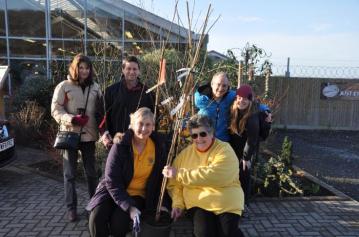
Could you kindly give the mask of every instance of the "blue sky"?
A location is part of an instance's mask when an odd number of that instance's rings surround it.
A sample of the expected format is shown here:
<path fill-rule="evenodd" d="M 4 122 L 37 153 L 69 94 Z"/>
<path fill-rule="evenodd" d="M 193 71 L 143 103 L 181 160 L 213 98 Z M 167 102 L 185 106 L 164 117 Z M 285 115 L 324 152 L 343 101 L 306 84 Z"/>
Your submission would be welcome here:
<path fill-rule="evenodd" d="M 212 4 L 213 11 L 210 19 L 212 23 L 219 16 L 221 17 L 209 33 L 209 39 L 208 50 L 215 50 L 224 54 L 227 49 L 233 49 L 237 56 L 247 42 L 255 44 L 272 54 L 271 61 L 277 64 L 286 65 L 287 57 L 291 57 L 291 65 L 350 66 L 359 67 L 359 0 L 249 0 L 199 0 L 195 1 L 189 0 L 190 9 L 194 8 L 193 20 L 197 22 L 197 31 L 202 23 L 209 5 Z M 167 19 L 172 19 L 175 0 L 126 0 L 129 2 Z M 186 5 L 184 0 L 179 0 L 179 11 L 185 27 L 187 27 L 186 18 Z"/>

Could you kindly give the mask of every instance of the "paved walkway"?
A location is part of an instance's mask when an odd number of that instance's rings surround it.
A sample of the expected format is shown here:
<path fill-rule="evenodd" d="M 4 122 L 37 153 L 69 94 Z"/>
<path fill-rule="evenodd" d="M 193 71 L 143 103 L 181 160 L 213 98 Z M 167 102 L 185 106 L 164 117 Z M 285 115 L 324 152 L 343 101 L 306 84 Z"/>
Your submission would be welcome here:
<path fill-rule="evenodd" d="M 10 166 L 0 169 L 0 236 L 89 236 L 87 229 L 87 222 L 84 209 L 87 199 L 86 189 L 83 184 L 78 188 L 79 200 L 79 209 L 80 221 L 73 223 L 67 222 L 63 205 L 63 183 L 59 180 L 53 179 L 40 175 L 26 167 L 30 163 L 35 161 L 30 149 L 19 153 L 18 161 Z M 315 201 L 305 200 L 296 200 L 292 201 L 286 200 L 279 201 L 267 200 L 259 200 L 251 204 L 248 217 L 242 220 L 240 224 L 244 233 L 248 236 L 321 236 L 329 237 L 334 236 L 359 237 L 359 203 L 349 199 L 319 200 Z M 191 237 L 191 226 L 189 220 L 183 220 L 174 225 L 175 237 Z M 46 159 L 46 156 L 37 155 L 36 160 Z"/>

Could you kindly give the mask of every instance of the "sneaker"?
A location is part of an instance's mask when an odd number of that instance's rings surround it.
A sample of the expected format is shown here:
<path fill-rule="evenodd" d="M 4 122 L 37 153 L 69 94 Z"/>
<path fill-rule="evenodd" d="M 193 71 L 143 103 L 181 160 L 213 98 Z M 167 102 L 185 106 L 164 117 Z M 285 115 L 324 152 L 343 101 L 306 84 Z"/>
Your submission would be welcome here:
<path fill-rule="evenodd" d="M 67 213 L 68 219 L 70 222 L 75 222 L 77 218 L 77 214 L 75 209 L 71 209 L 70 211 L 69 209 Z"/>

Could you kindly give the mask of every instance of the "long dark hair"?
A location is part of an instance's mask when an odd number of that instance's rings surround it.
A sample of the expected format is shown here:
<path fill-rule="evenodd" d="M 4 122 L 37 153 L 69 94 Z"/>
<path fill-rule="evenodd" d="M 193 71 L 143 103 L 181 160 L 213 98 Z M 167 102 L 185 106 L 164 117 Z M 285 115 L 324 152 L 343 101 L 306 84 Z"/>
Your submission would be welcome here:
<path fill-rule="evenodd" d="M 93 68 L 91 60 L 86 56 L 82 54 L 77 54 L 73 59 L 69 67 L 69 73 L 71 80 L 76 81 L 77 81 L 80 79 L 78 78 L 79 74 L 79 67 L 80 63 L 86 63 L 90 70 L 90 72 L 88 77 L 85 82 L 91 84 L 93 80 Z"/>
<path fill-rule="evenodd" d="M 237 108 L 236 103 L 236 99 L 232 104 L 231 108 L 230 109 L 230 125 L 229 127 L 230 133 L 235 134 L 241 134 L 244 132 L 247 121 L 249 117 L 253 114 L 258 112 L 258 106 L 256 101 L 250 100 L 250 102 L 248 106 L 244 111 L 243 109 L 243 115 L 239 121 L 239 116 L 240 110 Z"/>

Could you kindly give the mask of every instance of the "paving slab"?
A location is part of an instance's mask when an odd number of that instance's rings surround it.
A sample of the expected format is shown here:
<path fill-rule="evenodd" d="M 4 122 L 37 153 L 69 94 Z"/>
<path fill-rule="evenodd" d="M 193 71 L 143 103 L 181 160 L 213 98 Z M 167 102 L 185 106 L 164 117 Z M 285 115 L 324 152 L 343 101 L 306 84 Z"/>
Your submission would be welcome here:
<path fill-rule="evenodd" d="M 88 200 L 85 184 L 78 184 L 79 220 L 73 223 L 68 222 L 65 215 L 63 185 L 61 179 L 54 179 L 40 174 L 33 169 L 27 168 L 30 163 L 36 162 L 36 159 L 29 159 L 29 151 L 21 153 L 16 162 L 9 166 L 0 169 L 0 237 L 21 236 L 89 236 L 88 229 L 88 224 L 84 208 Z M 252 202 L 248 210 L 248 215 L 240 221 L 240 226 L 246 236 L 322 236 L 329 237 L 334 236 L 359 237 L 359 203 L 349 198 L 343 199 L 314 200 L 298 199 L 258 199 Z M 192 230 L 191 222 L 184 218 L 173 225 L 175 237 L 190 237 Z M 40 160 L 47 159 L 39 154 Z"/>

